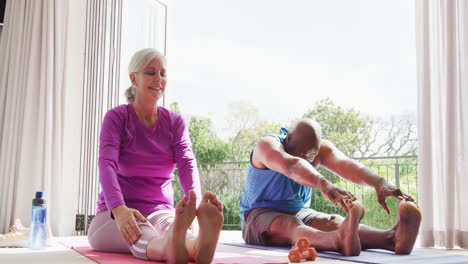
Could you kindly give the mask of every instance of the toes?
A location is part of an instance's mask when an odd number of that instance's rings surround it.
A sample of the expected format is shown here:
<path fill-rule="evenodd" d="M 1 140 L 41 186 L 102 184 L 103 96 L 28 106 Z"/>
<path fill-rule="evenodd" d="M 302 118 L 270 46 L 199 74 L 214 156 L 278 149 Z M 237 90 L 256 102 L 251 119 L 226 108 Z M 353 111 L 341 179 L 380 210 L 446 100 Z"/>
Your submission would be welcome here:
<path fill-rule="evenodd" d="M 352 207 L 363 208 L 362 204 L 356 201 L 352 201 L 354 202 L 351 202 Z"/>
<path fill-rule="evenodd" d="M 412 218 L 419 219 L 421 218 L 421 214 L 420 210 L 417 205 L 413 202 L 406 201 L 401 203 L 398 209 L 400 217 L 400 219 L 411 217 Z"/>
<path fill-rule="evenodd" d="M 223 212 L 223 207 L 222 203 L 217 197 L 214 193 L 208 191 L 204 193 L 202 199 L 202 203 L 208 203 L 213 205 L 219 210 L 217 211 Z"/>
<path fill-rule="evenodd" d="M 194 191 L 192 190 L 190 190 L 189 193 L 188 204 L 192 206 L 195 206 L 196 202 L 196 195 Z"/>
<path fill-rule="evenodd" d="M 188 200 L 188 199 L 185 195 L 183 198 L 179 200 L 179 203 L 178 201 L 175 207 L 178 208 L 184 207 Z"/>
<path fill-rule="evenodd" d="M 216 195 L 213 193 L 208 191 L 204 193 L 202 198 L 202 202 L 208 202 L 214 199 L 216 199 Z"/>
<path fill-rule="evenodd" d="M 211 199 L 212 204 L 216 206 L 219 211 L 222 212 L 223 210 L 223 206 L 221 201 L 220 201 L 216 198 L 212 200 Z"/>

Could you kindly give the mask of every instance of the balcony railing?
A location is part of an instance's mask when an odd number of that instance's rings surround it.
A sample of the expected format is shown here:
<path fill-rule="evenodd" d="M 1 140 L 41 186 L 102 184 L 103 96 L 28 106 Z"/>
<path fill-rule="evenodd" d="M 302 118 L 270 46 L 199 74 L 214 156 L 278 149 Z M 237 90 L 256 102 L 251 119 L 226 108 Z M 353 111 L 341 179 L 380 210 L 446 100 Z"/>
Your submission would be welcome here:
<path fill-rule="evenodd" d="M 205 163 L 199 164 L 200 178 L 201 179 L 202 191 L 211 191 L 217 194 L 224 206 L 224 222 L 223 229 L 240 229 L 239 206 L 239 201 L 245 178 L 245 173 L 249 163 L 247 162 L 224 162 L 220 163 Z M 390 183 L 400 188 L 403 192 L 411 195 L 417 200 L 417 156 L 398 156 L 396 157 L 384 157 L 362 158 L 357 159 L 362 163 L 385 179 Z M 366 208 L 366 214 L 362 223 L 378 228 L 389 228 L 394 226 L 397 220 L 397 201 L 393 198 L 388 198 L 387 203 L 392 213 L 389 217 L 377 201 L 375 190 L 370 187 L 354 184 L 339 177 L 319 167 L 319 171 L 328 179 L 338 186 L 351 191 Z M 346 215 L 339 207 L 334 206 L 316 190 L 313 191 L 311 208 L 324 213 Z M 175 197 L 176 202 L 183 196 L 180 186 L 178 182 L 174 181 Z"/>

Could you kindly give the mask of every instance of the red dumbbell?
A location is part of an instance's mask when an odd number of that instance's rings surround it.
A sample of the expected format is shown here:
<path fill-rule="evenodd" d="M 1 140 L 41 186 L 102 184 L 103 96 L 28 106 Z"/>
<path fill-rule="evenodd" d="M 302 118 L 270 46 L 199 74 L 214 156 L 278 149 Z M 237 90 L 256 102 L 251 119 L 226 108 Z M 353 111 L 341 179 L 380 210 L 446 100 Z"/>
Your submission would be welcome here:
<path fill-rule="evenodd" d="M 295 247 L 301 252 L 306 250 L 310 247 L 310 243 L 308 239 L 304 237 L 300 237 L 296 242 Z"/>
<path fill-rule="evenodd" d="M 301 252 L 302 257 L 306 259 L 305 260 L 309 261 L 313 261 L 315 260 L 317 256 L 317 252 L 316 252 L 315 248 L 311 247 L 306 250 Z"/>
<path fill-rule="evenodd" d="M 289 261 L 295 263 L 303 261 L 301 260 L 311 261 L 315 260 L 317 256 L 317 253 L 315 249 L 316 248 L 310 247 L 310 243 L 308 239 L 304 237 L 300 237 L 296 242 L 295 246 L 291 249 L 288 255 Z"/>
<path fill-rule="evenodd" d="M 301 254 L 298 249 L 297 250 L 294 246 L 290 251 L 288 255 L 288 258 L 290 262 L 296 263 L 301 262 L 302 258 Z"/>

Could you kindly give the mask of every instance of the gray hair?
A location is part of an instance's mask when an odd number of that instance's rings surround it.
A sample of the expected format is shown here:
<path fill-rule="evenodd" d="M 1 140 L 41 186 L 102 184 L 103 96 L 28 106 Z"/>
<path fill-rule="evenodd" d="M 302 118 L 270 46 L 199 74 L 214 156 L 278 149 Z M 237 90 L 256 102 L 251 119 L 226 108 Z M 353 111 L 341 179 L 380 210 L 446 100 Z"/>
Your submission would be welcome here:
<path fill-rule="evenodd" d="M 132 57 L 130 62 L 128 66 L 128 73 L 137 72 L 141 71 L 148 63 L 154 59 L 160 60 L 162 64 L 166 64 L 166 60 L 164 55 L 155 49 L 153 48 L 146 48 L 136 52 Z M 131 103 L 135 100 L 136 94 L 136 89 L 132 85 L 125 91 L 125 95 L 127 102 Z"/>

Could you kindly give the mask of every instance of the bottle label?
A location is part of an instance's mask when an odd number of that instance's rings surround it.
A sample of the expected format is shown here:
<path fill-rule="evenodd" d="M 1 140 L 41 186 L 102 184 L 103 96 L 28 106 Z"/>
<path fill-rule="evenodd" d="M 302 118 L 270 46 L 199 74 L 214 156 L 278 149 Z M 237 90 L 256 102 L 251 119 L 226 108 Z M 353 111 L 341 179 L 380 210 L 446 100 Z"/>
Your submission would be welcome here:
<path fill-rule="evenodd" d="M 47 212 L 46 207 L 42 206 L 33 206 L 32 211 L 32 222 L 41 223 L 46 223 L 47 217 Z"/>
<path fill-rule="evenodd" d="M 30 232 L 29 247 L 32 249 L 41 249 L 46 246 L 47 236 L 47 211 L 45 206 L 33 206 L 32 211 L 32 219 L 30 228 Z"/>

